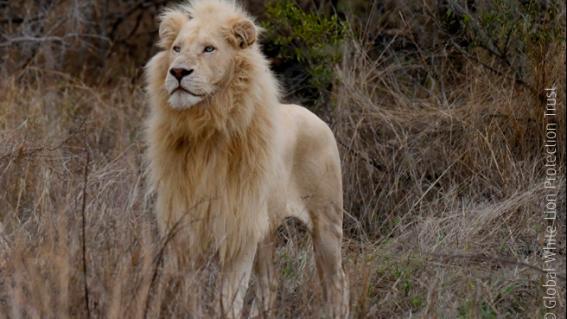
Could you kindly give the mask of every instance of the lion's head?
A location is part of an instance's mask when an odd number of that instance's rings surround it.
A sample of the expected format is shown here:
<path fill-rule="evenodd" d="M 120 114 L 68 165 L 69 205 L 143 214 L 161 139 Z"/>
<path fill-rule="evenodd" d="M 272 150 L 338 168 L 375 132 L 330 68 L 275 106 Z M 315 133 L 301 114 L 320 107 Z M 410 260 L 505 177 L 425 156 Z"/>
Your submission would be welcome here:
<path fill-rule="evenodd" d="M 234 74 L 235 58 L 239 55 L 240 51 L 249 49 L 256 41 L 258 31 L 253 22 L 234 5 L 221 0 L 192 1 L 189 5 L 167 10 L 161 16 L 159 30 L 162 65 L 161 75 L 168 103 L 172 108 L 180 110 L 187 109 L 213 96 L 229 83 Z"/>

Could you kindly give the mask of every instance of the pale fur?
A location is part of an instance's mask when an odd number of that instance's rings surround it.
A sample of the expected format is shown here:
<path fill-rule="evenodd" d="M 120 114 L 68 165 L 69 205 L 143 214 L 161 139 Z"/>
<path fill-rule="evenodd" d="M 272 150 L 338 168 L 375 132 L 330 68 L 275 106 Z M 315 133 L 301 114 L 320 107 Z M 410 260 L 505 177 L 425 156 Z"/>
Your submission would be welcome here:
<path fill-rule="evenodd" d="M 336 318 L 346 316 L 348 309 L 346 280 L 341 266 L 340 249 L 342 234 L 342 198 L 340 162 L 334 137 L 326 124 L 304 108 L 292 105 L 280 105 L 278 97 L 278 85 L 256 41 L 258 31 L 247 14 L 232 2 L 218 0 L 200 0 L 166 10 L 161 16 L 160 45 L 163 50 L 155 55 L 147 65 L 147 90 L 152 104 L 146 132 L 151 185 L 157 193 L 157 219 L 162 236 L 176 231 L 172 245 L 179 265 L 187 266 L 211 253 L 218 254 L 223 272 L 223 303 L 225 315 L 235 318 L 239 315 L 253 260 L 259 283 L 256 311 L 269 313 L 273 303 L 275 283 L 271 263 L 273 248 L 270 235 L 286 217 L 298 217 L 313 233 L 318 272 L 323 282 L 325 298 L 331 315 Z M 169 68 L 179 66 L 194 68 L 195 72 L 178 83 L 202 94 L 202 98 L 181 92 L 171 94 Z M 202 41 L 214 42 L 218 48 L 213 56 L 201 53 Z M 170 50 L 175 44 L 181 44 L 181 54 Z M 172 101 L 172 94 L 180 95 Z"/>

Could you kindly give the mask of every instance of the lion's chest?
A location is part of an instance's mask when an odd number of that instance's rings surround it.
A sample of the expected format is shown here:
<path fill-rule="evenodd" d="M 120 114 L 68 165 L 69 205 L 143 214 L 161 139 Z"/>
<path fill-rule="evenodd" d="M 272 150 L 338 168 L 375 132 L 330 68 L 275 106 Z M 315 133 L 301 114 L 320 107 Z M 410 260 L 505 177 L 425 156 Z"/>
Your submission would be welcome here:
<path fill-rule="evenodd" d="M 265 188 L 267 176 L 266 171 L 259 158 L 251 158 L 243 154 L 237 154 L 233 149 L 217 147 L 212 149 L 199 148 L 171 149 L 160 161 L 170 165 L 160 167 L 157 189 L 158 199 L 158 219 L 163 232 L 179 223 L 184 224 L 184 228 L 190 230 L 184 234 L 192 247 L 212 247 L 230 254 L 232 245 L 251 237 L 258 238 L 267 229 L 268 219 L 266 206 L 268 192 Z M 233 244 L 227 242 L 228 238 Z"/>

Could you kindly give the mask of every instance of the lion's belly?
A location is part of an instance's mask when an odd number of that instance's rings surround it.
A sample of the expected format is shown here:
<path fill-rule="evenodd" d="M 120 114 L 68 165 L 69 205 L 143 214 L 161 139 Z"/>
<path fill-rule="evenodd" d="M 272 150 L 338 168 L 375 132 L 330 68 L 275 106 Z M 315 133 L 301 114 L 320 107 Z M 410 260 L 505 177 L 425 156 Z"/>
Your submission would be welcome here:
<path fill-rule="evenodd" d="M 307 207 L 305 204 L 305 199 L 301 197 L 297 191 L 297 187 L 289 183 L 278 183 L 270 198 L 268 208 L 271 227 L 276 228 L 282 223 L 285 218 L 294 217 L 298 219 L 306 225 L 310 229 L 312 229 L 312 221 Z"/>
<path fill-rule="evenodd" d="M 294 105 L 281 105 L 277 111 L 278 124 L 276 128 L 278 132 L 276 140 L 277 177 L 270 195 L 269 215 L 272 228 L 277 227 L 285 217 L 295 217 L 302 221 L 311 230 L 313 226 L 313 216 L 332 206 L 342 207 L 342 188 L 339 156 L 334 137 L 327 125 L 312 113 L 302 107 Z"/>

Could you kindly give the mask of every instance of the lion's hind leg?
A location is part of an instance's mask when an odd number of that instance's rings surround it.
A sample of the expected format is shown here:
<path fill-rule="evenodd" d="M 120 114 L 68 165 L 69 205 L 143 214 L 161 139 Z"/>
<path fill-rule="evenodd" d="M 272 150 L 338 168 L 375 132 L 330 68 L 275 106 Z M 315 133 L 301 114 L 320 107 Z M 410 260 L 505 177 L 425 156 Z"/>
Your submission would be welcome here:
<path fill-rule="evenodd" d="M 331 318 L 348 318 L 348 287 L 347 280 L 342 267 L 341 249 L 342 235 L 342 211 L 338 211 L 336 207 L 328 207 L 326 210 L 317 212 L 317 217 L 314 221 L 314 227 L 312 232 L 314 252 L 315 256 L 317 269 L 323 288 L 323 296 L 326 304 L 325 308 Z"/>

